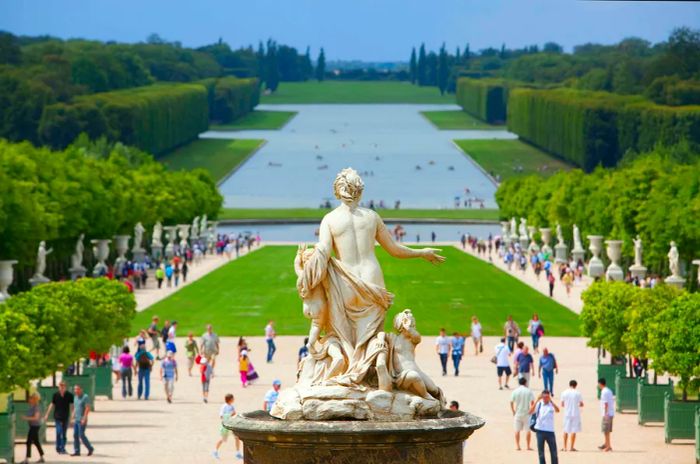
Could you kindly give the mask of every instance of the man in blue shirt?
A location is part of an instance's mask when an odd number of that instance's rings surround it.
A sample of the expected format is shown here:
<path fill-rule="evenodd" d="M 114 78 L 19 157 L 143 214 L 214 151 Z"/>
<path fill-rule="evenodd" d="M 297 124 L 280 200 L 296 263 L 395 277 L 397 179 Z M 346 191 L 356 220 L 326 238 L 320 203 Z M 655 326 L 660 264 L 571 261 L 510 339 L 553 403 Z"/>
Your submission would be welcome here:
<path fill-rule="evenodd" d="M 268 412 L 270 411 L 277 400 L 279 395 L 279 391 L 281 387 L 281 381 L 276 379 L 272 384 L 273 388 L 269 390 L 266 394 L 264 398 L 264 402 L 263 409 Z"/>
<path fill-rule="evenodd" d="M 534 371 L 534 360 L 531 354 L 529 354 L 529 348 L 526 346 L 524 346 L 522 352 L 518 356 L 516 360 L 516 369 L 518 373 L 518 377 L 526 379 L 526 385 L 524 385 L 529 387 L 529 382 L 531 375 Z"/>
<path fill-rule="evenodd" d="M 91 456 L 94 452 L 94 448 L 86 436 L 85 432 L 87 425 L 87 420 L 90 410 L 90 403 L 89 396 L 83 392 L 81 385 L 75 385 L 74 388 L 75 395 L 74 396 L 73 420 L 74 424 L 74 452 L 73 456 L 80 456 L 80 446 L 81 440 L 88 450 L 88 456 Z"/>
<path fill-rule="evenodd" d="M 459 376 L 459 367 L 463 354 L 464 343 L 465 343 L 464 339 L 458 332 L 454 332 L 451 342 L 452 348 L 452 358 L 455 372 L 455 376 Z"/>
<path fill-rule="evenodd" d="M 543 377 L 544 389 L 550 391 L 553 395 L 553 381 L 555 371 L 558 375 L 558 366 L 554 356 L 547 348 L 543 348 L 543 353 L 539 360 L 538 377 Z"/>

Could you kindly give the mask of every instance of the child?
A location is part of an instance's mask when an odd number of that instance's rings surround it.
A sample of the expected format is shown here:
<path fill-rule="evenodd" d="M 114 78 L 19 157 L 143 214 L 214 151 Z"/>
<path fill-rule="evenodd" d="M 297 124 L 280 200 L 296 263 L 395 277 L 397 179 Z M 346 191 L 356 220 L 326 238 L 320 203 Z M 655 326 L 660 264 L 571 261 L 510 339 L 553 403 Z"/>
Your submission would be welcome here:
<path fill-rule="evenodd" d="M 202 388 L 203 400 L 204 403 L 208 403 L 208 395 L 212 372 L 213 369 L 207 359 L 203 357 L 200 361 L 200 368 Z"/>
<path fill-rule="evenodd" d="M 222 425 L 225 420 L 236 415 L 235 408 L 233 404 L 234 398 L 233 394 L 230 393 L 225 396 L 225 402 L 221 407 L 219 415 L 222 422 L 220 429 L 220 438 L 216 444 L 215 451 L 212 452 L 212 456 L 219 460 L 219 450 L 223 443 L 227 441 L 228 437 L 233 433 Z M 242 459 L 243 457 L 240 451 L 240 440 L 234 436 L 235 440 L 236 456 L 237 459 Z"/>
<path fill-rule="evenodd" d="M 247 350 L 242 350 L 239 359 L 239 369 L 241 382 L 243 387 L 247 387 L 248 383 L 248 374 L 249 362 L 247 352 Z"/>
<path fill-rule="evenodd" d="M 316 251 L 316 248 L 307 249 L 305 245 L 301 245 L 298 249 L 297 255 L 294 262 L 295 271 L 298 277 L 297 286 L 299 293 L 303 300 L 303 314 L 312 321 L 307 345 L 311 352 L 314 352 L 313 346 L 319 337 L 321 329 L 325 323 L 328 313 L 328 304 L 323 285 L 318 285 L 312 289 L 308 288 L 305 282 L 304 275 L 304 268 Z"/>
<path fill-rule="evenodd" d="M 188 338 L 185 343 L 185 348 L 187 356 L 188 362 L 188 370 L 189 376 L 192 376 L 192 369 L 195 362 L 195 356 L 199 354 L 199 349 L 196 341 L 194 340 L 192 331 L 188 333 Z"/>

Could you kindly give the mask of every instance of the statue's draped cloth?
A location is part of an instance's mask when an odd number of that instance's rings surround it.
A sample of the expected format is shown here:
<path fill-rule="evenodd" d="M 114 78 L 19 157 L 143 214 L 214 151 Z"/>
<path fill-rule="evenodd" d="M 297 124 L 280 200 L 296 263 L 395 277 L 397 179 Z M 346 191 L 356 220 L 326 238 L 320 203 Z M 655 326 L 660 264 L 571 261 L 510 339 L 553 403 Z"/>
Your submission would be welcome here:
<path fill-rule="evenodd" d="M 378 332 L 382 331 L 386 312 L 393 300 L 393 295 L 384 288 L 361 279 L 348 270 L 342 262 L 331 256 L 329 251 L 317 245 L 314 253 L 305 264 L 302 275 L 298 278 L 297 287 L 300 296 L 304 298 L 319 285 L 323 286 L 328 301 L 329 315 L 325 329 L 326 333 L 324 339 L 326 347 L 322 352 L 312 356 L 319 362 L 324 358 L 328 343 L 339 342 L 347 361 L 341 376 L 333 376 L 332 383 L 357 387 L 363 380 L 377 355 L 384 348 L 372 342 Z M 322 366 L 317 366 L 313 384 L 322 379 Z"/>

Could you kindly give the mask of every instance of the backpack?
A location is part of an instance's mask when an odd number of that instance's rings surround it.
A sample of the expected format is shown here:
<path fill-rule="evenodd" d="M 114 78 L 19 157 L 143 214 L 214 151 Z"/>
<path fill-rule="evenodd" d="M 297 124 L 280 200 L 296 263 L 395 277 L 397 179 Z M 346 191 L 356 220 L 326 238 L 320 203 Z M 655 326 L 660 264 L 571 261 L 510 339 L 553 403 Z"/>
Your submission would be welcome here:
<path fill-rule="evenodd" d="M 150 360 L 146 352 L 142 352 L 138 358 L 138 364 L 139 368 L 144 370 L 152 368 L 151 367 L 151 365 Z"/>

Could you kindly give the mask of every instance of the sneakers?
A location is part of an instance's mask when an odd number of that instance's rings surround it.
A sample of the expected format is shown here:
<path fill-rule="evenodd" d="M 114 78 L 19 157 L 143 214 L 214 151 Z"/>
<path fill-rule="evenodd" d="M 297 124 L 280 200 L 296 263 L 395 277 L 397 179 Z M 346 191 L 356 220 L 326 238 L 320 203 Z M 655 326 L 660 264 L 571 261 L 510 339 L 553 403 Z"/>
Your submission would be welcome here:
<path fill-rule="evenodd" d="M 94 448 L 93 448 L 89 450 L 87 455 L 90 456 L 92 456 L 94 453 Z"/>
<path fill-rule="evenodd" d="M 237 460 L 238 459 L 243 459 L 243 456 L 241 452 L 239 451 L 237 451 L 235 456 Z"/>
<path fill-rule="evenodd" d="M 220 457 L 218 451 L 217 452 L 216 450 L 211 453 L 212 457 L 213 457 L 218 460 L 219 458 L 220 460 Z"/>
<path fill-rule="evenodd" d="M 203 398 L 203 401 L 205 404 L 209 402 L 208 401 L 207 398 Z"/>
<path fill-rule="evenodd" d="M 40 463 L 45 463 L 44 457 L 43 456 L 39 456 L 41 457 L 35 462 Z"/>

